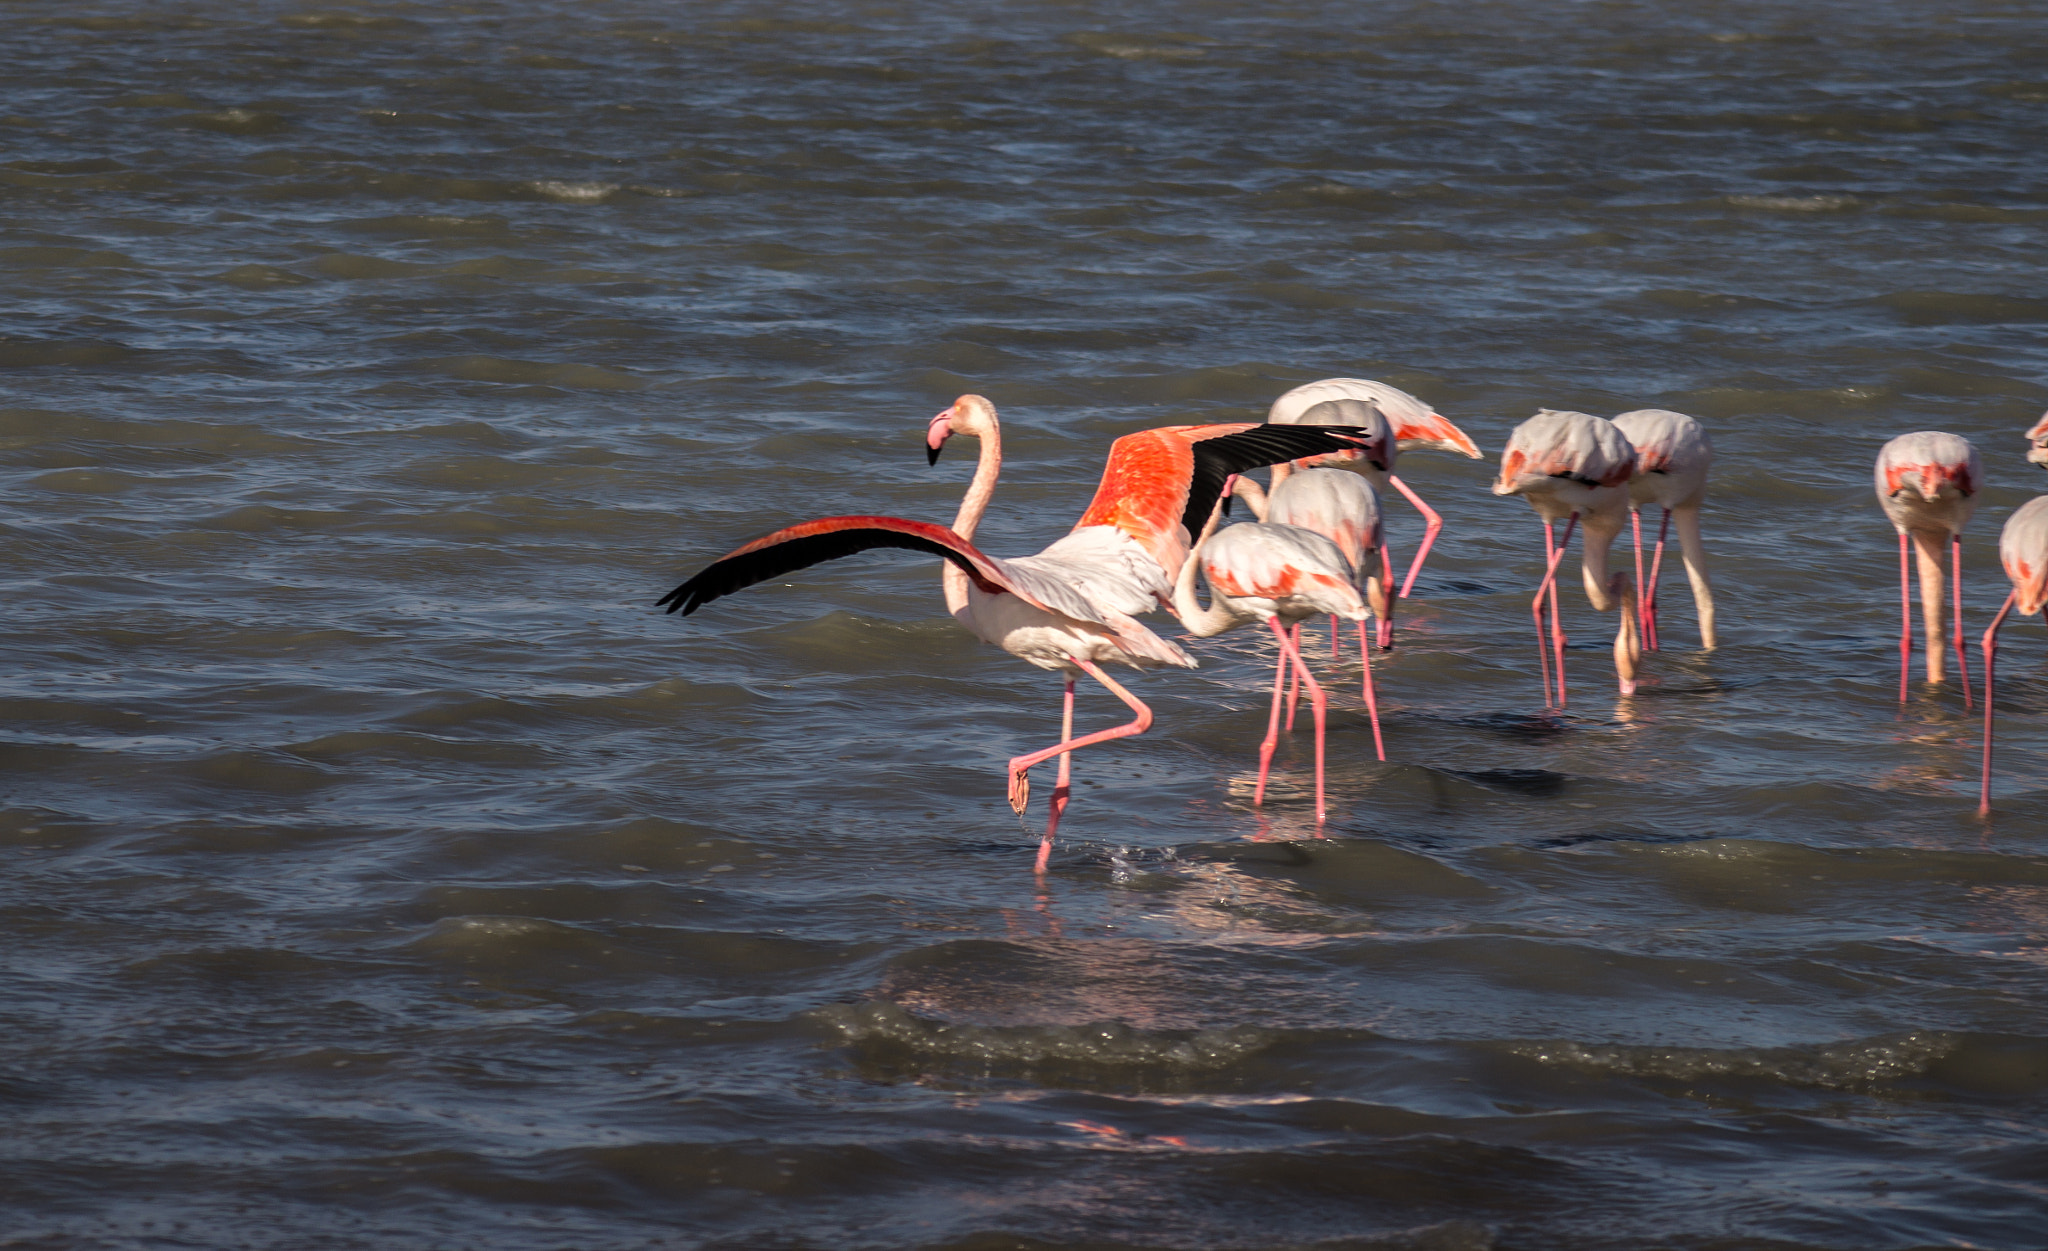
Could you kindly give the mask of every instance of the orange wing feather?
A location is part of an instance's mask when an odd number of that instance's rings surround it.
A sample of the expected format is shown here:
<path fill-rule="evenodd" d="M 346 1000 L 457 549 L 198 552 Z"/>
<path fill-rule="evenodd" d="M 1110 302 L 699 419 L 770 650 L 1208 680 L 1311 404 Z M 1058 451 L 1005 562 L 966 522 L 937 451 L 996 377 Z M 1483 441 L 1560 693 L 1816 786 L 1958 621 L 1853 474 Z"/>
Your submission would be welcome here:
<path fill-rule="evenodd" d="M 1139 543 L 1171 575 L 1177 573 L 1187 556 L 1191 539 L 1181 523 L 1195 466 L 1194 443 L 1257 428 L 1259 422 L 1159 427 L 1115 440 L 1097 491 L 1075 528 L 1097 525 L 1112 525 Z"/>

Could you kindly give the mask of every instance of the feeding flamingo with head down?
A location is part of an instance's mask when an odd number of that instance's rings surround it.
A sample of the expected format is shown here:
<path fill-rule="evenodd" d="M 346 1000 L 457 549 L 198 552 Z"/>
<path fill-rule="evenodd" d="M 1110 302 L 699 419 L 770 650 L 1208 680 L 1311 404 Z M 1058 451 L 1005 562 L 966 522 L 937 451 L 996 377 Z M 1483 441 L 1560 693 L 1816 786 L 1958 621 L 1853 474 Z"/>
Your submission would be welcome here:
<path fill-rule="evenodd" d="M 1337 546 L 1378 623 L 1381 645 L 1386 647 L 1391 631 L 1393 574 L 1386 549 L 1378 498 L 1369 481 L 1360 475 L 1324 468 L 1297 469 L 1283 479 L 1268 496 L 1248 476 L 1235 479 L 1235 489 L 1245 495 L 1259 521 L 1305 528 L 1329 540 Z M 1362 696 L 1377 714 L 1365 624 L 1358 622 L 1359 644 L 1363 669 Z M 1339 615 L 1331 615 L 1331 659 L 1341 657 Z M 1299 683 L 1289 682 L 1287 728 L 1292 729 Z M 1302 624 L 1296 621 L 1291 633 L 1298 650 L 1302 642 Z"/>
<path fill-rule="evenodd" d="M 1398 453 L 1405 450 L 1438 450 L 1455 452 L 1476 460 L 1483 455 L 1470 437 L 1418 398 L 1387 384 L 1367 379 L 1331 378 L 1298 386 L 1280 396 L 1270 407 L 1266 422 L 1274 424 L 1298 424 L 1317 404 L 1348 400 L 1374 406 L 1389 424 L 1393 437 L 1376 464 L 1359 457 L 1334 466 L 1365 474 L 1380 490 L 1391 484 L 1425 517 L 1425 533 L 1399 590 L 1399 597 L 1408 598 L 1420 569 L 1443 525 L 1441 516 L 1393 472 Z M 1286 467 L 1274 467 L 1275 485 L 1288 474 Z"/>
<path fill-rule="evenodd" d="M 927 434 L 928 457 L 933 463 L 948 437 L 962 433 L 981 441 L 980 460 L 952 528 L 901 518 L 867 515 L 822 518 L 781 529 L 732 551 L 663 597 L 659 603 L 684 614 L 738 590 L 821 562 L 879 547 L 906 548 L 946 559 L 943 584 L 948 611 L 970 632 L 1039 668 L 1062 672 L 1066 679 L 1062 741 L 1009 763 L 1009 799 L 1020 814 L 1028 803 L 1030 767 L 1057 755 L 1062 766 L 1037 864 L 1042 872 L 1069 792 L 1069 752 L 1143 732 L 1152 722 L 1151 710 L 1102 670 L 1101 665 L 1194 667 L 1192 658 L 1133 619 L 1164 601 L 1190 546 L 1188 519 L 1207 517 L 1231 474 L 1279 460 L 1340 449 L 1352 443 L 1339 430 L 1276 431 L 1253 423 L 1168 427 L 1117 439 L 1093 502 L 1072 531 L 1035 556 L 1004 560 L 986 556 L 970 542 L 993 494 L 1001 467 L 1000 428 L 993 405 L 981 396 L 965 395 L 931 421 Z M 1134 711 L 1134 721 L 1077 738 L 1072 733 L 1074 677 L 1085 672 Z"/>
<path fill-rule="evenodd" d="M 1895 437 L 1881 448 L 1875 467 L 1875 486 L 1882 507 L 1898 532 L 1902 621 L 1899 698 L 1903 704 L 1908 697 L 1912 641 L 1912 627 L 1908 569 L 1909 543 L 1917 560 L 1925 631 L 1927 681 L 1936 685 L 1944 682 L 1944 645 L 1942 547 L 1948 546 L 1954 578 L 1952 593 L 1955 630 L 1954 645 L 1967 708 L 1971 698 L 1961 612 L 1960 535 L 1972 514 L 1981 477 L 1977 452 L 1968 440 L 1945 432 L 1923 431 Z"/>
<path fill-rule="evenodd" d="M 1633 584 L 1625 573 L 1607 571 L 1608 552 L 1622 525 L 1627 505 L 1626 487 L 1635 469 L 1635 450 L 1626 437 L 1612 422 L 1579 412 L 1542 409 L 1515 429 L 1503 454 L 1500 476 L 1492 489 L 1495 495 L 1519 494 L 1527 498 L 1544 522 L 1547 568 L 1533 603 L 1547 706 L 1552 704 L 1550 653 L 1555 649 L 1555 707 L 1565 707 L 1564 635 L 1556 591 L 1557 571 L 1575 527 L 1582 528 L 1582 575 L 1589 600 L 1597 611 L 1623 610 L 1613 653 L 1621 694 L 1633 694 L 1640 651 Z M 1543 614 L 1547 598 L 1550 616 L 1550 648 L 1545 647 Z M 1568 522 L 1561 541 L 1553 526 L 1560 520 Z"/>
<path fill-rule="evenodd" d="M 1330 538 L 1302 526 L 1267 522 L 1240 523 L 1215 532 L 1221 510 L 1208 524 L 1194 556 L 1183 565 L 1174 583 L 1173 603 L 1183 623 L 1197 637 L 1212 636 L 1253 620 L 1268 625 L 1279 647 L 1267 731 L 1260 747 L 1260 766 L 1253 804 L 1262 804 L 1280 728 L 1283 679 L 1289 667 L 1310 695 L 1315 729 L 1315 812 L 1318 823 L 1326 817 L 1324 773 L 1327 705 L 1325 694 L 1307 667 L 1296 642 L 1300 622 L 1322 613 L 1362 622 L 1369 608 L 1356 587 L 1353 562 Z M 1361 634 L 1361 654 L 1366 662 L 1364 689 L 1378 759 L 1385 759 L 1367 648 Z M 1212 604 L 1202 608 L 1194 589 L 1197 566 L 1210 586 Z M 1379 609 L 1385 612 L 1385 584 L 1378 584 Z"/>
<path fill-rule="evenodd" d="M 1985 699 L 1980 816 L 1989 814 L 1994 718 L 1995 655 L 1997 634 L 2014 607 L 2024 616 L 2038 615 L 2048 600 L 2048 496 L 2039 496 L 2019 508 L 2007 521 L 2000 536 L 2000 561 L 2014 587 L 1981 638 L 1985 672 Z"/>
<path fill-rule="evenodd" d="M 1685 569 L 1694 595 L 1703 650 L 1716 648 L 1714 603 L 1700 531 L 1700 513 L 1713 454 L 1706 430 L 1693 418 L 1670 410 L 1644 409 L 1621 414 L 1612 419 L 1636 451 L 1636 468 L 1629 484 L 1630 518 L 1635 538 L 1635 570 L 1639 600 L 1638 618 L 1645 648 L 1660 651 L 1657 617 L 1658 590 L 1667 529 L 1676 521 Z M 1650 572 L 1644 580 L 1641 508 L 1652 503 L 1663 510 Z"/>

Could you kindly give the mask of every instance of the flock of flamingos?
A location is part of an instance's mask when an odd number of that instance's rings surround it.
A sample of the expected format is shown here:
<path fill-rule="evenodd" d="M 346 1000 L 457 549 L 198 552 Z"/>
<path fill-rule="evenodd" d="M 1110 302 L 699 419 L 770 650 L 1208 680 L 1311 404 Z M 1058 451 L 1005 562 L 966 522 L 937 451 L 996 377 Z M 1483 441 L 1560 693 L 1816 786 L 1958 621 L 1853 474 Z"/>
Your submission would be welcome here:
<path fill-rule="evenodd" d="M 1197 638 L 1260 622 L 1279 647 L 1254 803 L 1262 803 L 1285 707 L 1290 727 L 1299 692 L 1307 691 L 1315 720 L 1315 818 L 1324 820 L 1325 694 L 1302 655 L 1302 622 L 1327 614 L 1337 656 L 1340 619 L 1357 623 L 1365 700 L 1379 758 L 1385 760 L 1365 620 L 1373 617 L 1378 648 L 1392 647 L 1395 601 L 1408 595 L 1443 522 L 1394 469 L 1402 450 L 1431 449 L 1482 457 L 1474 441 L 1422 401 L 1383 382 L 1338 377 L 1299 386 L 1275 400 L 1265 422 L 1167 426 L 1116 439 L 1094 498 L 1070 532 L 1034 556 L 992 558 L 972 543 L 1001 471 L 1000 429 L 994 405 L 980 395 L 963 395 L 928 424 L 928 464 L 956 434 L 979 441 L 979 464 L 951 526 L 871 514 L 822 518 L 784 528 L 738 548 L 664 596 L 659 604 L 685 614 L 735 591 L 827 560 L 885 546 L 941 556 L 946 609 L 975 636 L 1065 680 L 1061 741 L 1009 761 L 1009 801 L 1024 813 L 1032 767 L 1058 756 L 1058 771 L 1036 867 L 1043 873 L 1071 787 L 1071 752 L 1147 730 L 1153 713 L 1101 666 L 1195 668 L 1192 656 L 1136 619 L 1164 608 Z M 1619 615 L 1613 654 L 1621 694 L 1632 694 L 1642 650 L 1658 648 L 1656 593 L 1668 532 L 1675 525 L 1705 649 L 1716 646 L 1714 606 L 1699 522 L 1713 452 L 1706 432 L 1691 416 L 1650 408 L 1612 418 L 1544 408 L 1512 432 L 1492 492 L 1526 497 L 1543 521 L 1547 564 L 1532 604 L 1547 709 L 1566 706 L 1565 645 L 1558 604 L 1557 573 L 1575 529 L 1581 532 L 1583 584 L 1594 609 Z M 1944 543 L 1949 548 L 1956 661 L 1967 706 L 1972 699 L 1960 607 L 1960 534 L 1972 514 L 1981 479 L 1976 448 L 1954 434 L 1918 431 L 1885 443 L 1875 465 L 1877 496 L 1899 535 L 1902 621 L 1900 699 L 1906 701 L 1913 645 L 1909 566 L 1917 556 L 1930 683 L 1945 680 Z M 2048 495 L 2016 509 L 2003 529 L 1999 555 L 2014 588 L 1983 636 L 1985 728 L 1979 813 L 1989 813 L 1995 635 L 2013 608 L 2034 616 L 2048 599 Z M 1383 533 L 1379 493 L 1391 485 L 1424 515 L 1426 532 L 1398 587 Z M 1073 733 L 1075 678 L 1089 675 L 1136 714 L 1131 722 L 1077 737 Z M 1635 571 L 1609 570 L 1610 548 L 1626 523 L 1634 526 Z M 1648 505 L 1663 511 L 1646 580 L 1641 512 Z M 2029 460 L 2048 467 L 2048 414 L 2028 432 Z M 1258 519 L 1221 526 L 1233 498 L 1242 499 Z M 1242 474 L 1270 466 L 1270 489 Z M 1198 568 L 1211 593 L 1206 609 L 1195 591 Z"/>

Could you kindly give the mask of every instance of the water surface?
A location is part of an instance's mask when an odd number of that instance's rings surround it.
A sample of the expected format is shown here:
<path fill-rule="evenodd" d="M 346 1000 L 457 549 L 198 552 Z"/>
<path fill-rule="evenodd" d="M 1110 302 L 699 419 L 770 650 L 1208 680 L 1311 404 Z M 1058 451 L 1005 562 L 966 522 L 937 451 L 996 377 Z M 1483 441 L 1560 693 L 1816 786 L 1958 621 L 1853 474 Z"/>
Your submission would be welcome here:
<path fill-rule="evenodd" d="M 1895 704 L 1895 553 L 1867 468 L 1886 437 L 1934 427 L 1977 439 L 1990 481 L 1965 553 L 1972 629 L 1997 605 L 1996 526 L 2045 483 L 2017 436 L 2048 404 L 2044 14 L 2037 4 L 1052 4 L 10 4 L 0 10 L 0 556 L 12 621 L 0 683 L 0 919 L 8 944 L 0 1060 L 7 1246 L 50 1248 L 1585 1248 L 2048 1247 L 2047 643 L 2037 620 L 2009 630 L 1995 821 L 1973 818 L 1978 731 L 1954 684 Z M 1721 457 L 1705 522 L 1719 577 L 1723 648 L 1700 654 L 1678 582 L 1643 694 L 1615 702 L 1599 622 L 1571 589 L 1573 706 L 1544 718 L 1526 609 L 1541 553 L 1529 507 L 1486 494 L 1489 465 L 1416 453 L 1402 468 L 1448 523 L 1380 675 L 1390 762 L 1373 762 L 1351 669 L 1338 669 L 1329 827 L 1307 809 L 1305 742 L 1289 740 L 1264 811 L 1248 802 L 1270 650 L 1248 631 L 1199 644 L 1200 671 L 1135 677 L 1158 729 L 1082 757 L 1065 839 L 1040 885 L 1001 768 L 1057 729 L 1057 684 L 956 629 L 927 562 L 888 553 L 817 569 L 674 620 L 653 599 L 738 542 L 797 519 L 846 511 L 949 518 L 972 450 L 924 465 L 923 423 L 964 389 L 992 396 L 1006 419 L 1008 472 L 982 536 L 997 555 L 1037 551 L 1080 514 L 1111 438 L 1158 423 L 1256 418 L 1288 386 L 1328 375 L 1376 376 L 1425 396 L 1493 452 L 1534 408 L 1678 408 L 1708 423 Z M 1084 728 L 1124 715 L 1085 691 Z M 1390 507 L 1404 553 L 1420 524 Z"/>

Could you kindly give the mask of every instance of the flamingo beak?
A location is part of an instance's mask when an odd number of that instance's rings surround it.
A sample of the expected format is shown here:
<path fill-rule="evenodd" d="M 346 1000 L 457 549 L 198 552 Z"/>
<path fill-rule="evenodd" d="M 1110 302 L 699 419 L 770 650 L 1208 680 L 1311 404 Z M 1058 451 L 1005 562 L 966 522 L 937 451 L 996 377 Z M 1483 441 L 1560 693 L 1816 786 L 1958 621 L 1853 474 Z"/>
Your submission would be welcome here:
<path fill-rule="evenodd" d="M 1234 474 L 1226 478 L 1221 494 L 1221 503 L 1222 511 L 1225 516 L 1231 516 L 1234 489 L 1238 476 Z"/>
<path fill-rule="evenodd" d="M 929 424 L 927 436 L 927 454 L 928 466 L 935 465 L 940 456 L 944 445 L 951 433 L 952 410 L 950 408 L 934 417 Z"/>

